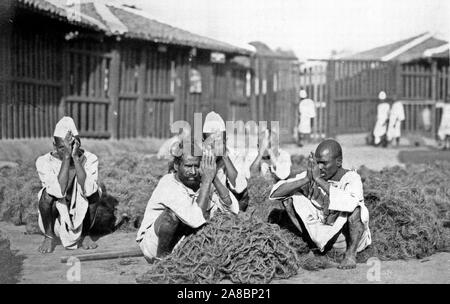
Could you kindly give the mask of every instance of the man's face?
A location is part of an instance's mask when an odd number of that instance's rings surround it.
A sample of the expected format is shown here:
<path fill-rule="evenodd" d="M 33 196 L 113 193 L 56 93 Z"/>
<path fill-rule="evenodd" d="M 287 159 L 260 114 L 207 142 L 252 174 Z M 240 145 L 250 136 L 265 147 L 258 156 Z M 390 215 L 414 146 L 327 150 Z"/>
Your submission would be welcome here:
<path fill-rule="evenodd" d="M 63 159 L 64 155 L 65 148 L 64 143 L 62 138 L 58 137 L 54 137 L 54 140 L 53 145 L 57 155 L 59 159 Z"/>
<path fill-rule="evenodd" d="M 196 190 L 200 186 L 201 178 L 199 170 L 201 157 L 193 156 L 183 156 L 182 161 L 178 164 L 177 173 L 178 179 L 186 186 L 192 189 Z"/>
<path fill-rule="evenodd" d="M 328 180 L 332 178 L 337 172 L 340 166 L 337 157 L 335 157 L 330 149 L 324 149 L 320 151 L 316 151 L 315 155 L 316 159 L 318 165 L 320 170 L 321 178 Z"/>

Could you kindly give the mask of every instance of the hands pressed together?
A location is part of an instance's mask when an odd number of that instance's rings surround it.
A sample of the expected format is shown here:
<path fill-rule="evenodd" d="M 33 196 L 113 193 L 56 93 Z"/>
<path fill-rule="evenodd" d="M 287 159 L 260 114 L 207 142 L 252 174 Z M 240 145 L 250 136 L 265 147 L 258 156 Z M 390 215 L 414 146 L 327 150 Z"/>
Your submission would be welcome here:
<path fill-rule="evenodd" d="M 76 160 L 79 158 L 80 150 L 80 141 L 75 137 L 73 135 L 71 131 L 68 131 L 63 141 L 64 145 L 64 155 L 66 158 L 70 158 L 70 157 Z"/>

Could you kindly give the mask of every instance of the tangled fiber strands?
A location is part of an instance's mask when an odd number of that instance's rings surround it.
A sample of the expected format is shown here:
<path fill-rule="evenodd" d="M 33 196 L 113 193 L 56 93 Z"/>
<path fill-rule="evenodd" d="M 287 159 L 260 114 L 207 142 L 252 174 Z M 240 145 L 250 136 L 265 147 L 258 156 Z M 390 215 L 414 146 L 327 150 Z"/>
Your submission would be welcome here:
<path fill-rule="evenodd" d="M 392 260 L 416 257 L 421 258 L 428 256 L 436 252 L 445 250 L 447 239 L 445 231 L 436 214 L 426 202 L 423 196 L 415 189 L 410 190 L 390 191 L 385 193 L 378 199 L 371 201 L 369 192 L 366 196 L 367 202 L 371 216 L 370 226 L 372 232 L 373 246 L 364 254 Z"/>
<path fill-rule="evenodd" d="M 194 234 L 187 237 L 180 243 L 170 255 L 150 266 L 149 270 L 136 280 L 140 283 L 216 283 L 228 279 L 235 283 L 267 283 L 274 279 L 288 278 L 296 274 L 299 267 L 311 261 L 308 257 L 299 258 L 301 254 L 306 254 L 309 250 L 306 244 L 286 231 L 282 231 L 278 225 L 265 223 L 256 218 L 245 215 L 238 216 L 220 213 L 201 229 Z M 322 267 L 317 263 L 308 267 Z"/>

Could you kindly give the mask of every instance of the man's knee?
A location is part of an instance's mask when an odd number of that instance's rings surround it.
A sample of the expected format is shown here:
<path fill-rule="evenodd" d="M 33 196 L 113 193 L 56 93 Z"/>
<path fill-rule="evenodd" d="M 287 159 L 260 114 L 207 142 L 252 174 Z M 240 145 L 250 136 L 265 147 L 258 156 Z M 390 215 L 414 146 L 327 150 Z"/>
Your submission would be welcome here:
<path fill-rule="evenodd" d="M 357 206 L 354 211 L 348 216 L 348 221 L 350 225 L 355 225 L 362 224 L 361 217 L 361 207 Z"/>
<path fill-rule="evenodd" d="M 56 204 L 55 204 L 58 200 L 58 199 L 48 194 L 45 189 L 44 189 L 41 196 L 39 200 L 38 206 L 39 210 L 41 213 L 50 211 L 55 212 L 56 208 Z"/>
<path fill-rule="evenodd" d="M 176 231 L 180 222 L 180 221 L 176 215 L 172 210 L 168 209 L 167 208 L 164 212 L 159 215 L 155 222 L 155 231 L 156 235 L 160 238 L 163 237 L 167 237 L 175 234 Z"/>

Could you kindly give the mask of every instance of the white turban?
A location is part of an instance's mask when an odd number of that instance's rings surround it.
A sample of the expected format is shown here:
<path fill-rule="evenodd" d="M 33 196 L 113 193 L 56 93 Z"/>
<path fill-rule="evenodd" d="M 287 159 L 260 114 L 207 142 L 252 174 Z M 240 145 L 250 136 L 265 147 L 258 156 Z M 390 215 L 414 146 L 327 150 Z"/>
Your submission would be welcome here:
<path fill-rule="evenodd" d="M 299 95 L 300 98 L 306 98 L 307 96 L 307 92 L 304 90 L 300 90 Z"/>
<path fill-rule="evenodd" d="M 64 139 L 68 131 L 71 131 L 73 136 L 77 136 L 78 132 L 74 122 L 72 118 L 67 116 L 65 116 L 59 120 L 55 127 L 54 133 L 53 136 L 59 137 Z"/>
<path fill-rule="evenodd" d="M 211 111 L 211 112 L 207 114 L 203 127 L 203 133 L 211 133 L 222 132 L 226 131 L 225 123 L 224 121 L 219 114 L 213 111 Z"/>
<path fill-rule="evenodd" d="M 379 99 L 381 100 L 385 100 L 386 98 L 387 97 L 385 92 L 384 91 L 380 91 L 379 95 L 378 96 Z"/>

